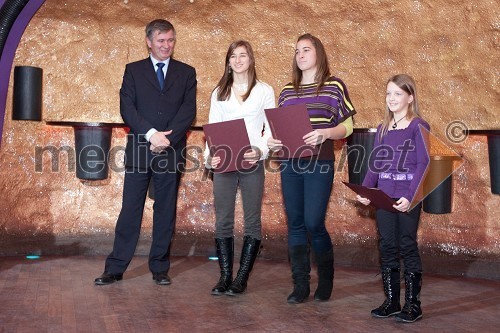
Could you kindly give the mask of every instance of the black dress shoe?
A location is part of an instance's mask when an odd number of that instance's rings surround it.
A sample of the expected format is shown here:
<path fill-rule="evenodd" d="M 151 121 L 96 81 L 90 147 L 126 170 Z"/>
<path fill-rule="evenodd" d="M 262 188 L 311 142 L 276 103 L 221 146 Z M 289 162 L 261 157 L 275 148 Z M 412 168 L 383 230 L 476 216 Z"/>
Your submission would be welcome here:
<path fill-rule="evenodd" d="M 94 280 L 95 285 L 106 285 L 114 283 L 114 282 L 122 280 L 123 276 L 123 274 L 113 274 L 105 271 L 102 275 Z"/>
<path fill-rule="evenodd" d="M 158 273 L 153 273 L 153 279 L 157 285 L 167 285 L 171 284 L 171 280 L 167 273 L 168 272 L 156 272 Z"/>

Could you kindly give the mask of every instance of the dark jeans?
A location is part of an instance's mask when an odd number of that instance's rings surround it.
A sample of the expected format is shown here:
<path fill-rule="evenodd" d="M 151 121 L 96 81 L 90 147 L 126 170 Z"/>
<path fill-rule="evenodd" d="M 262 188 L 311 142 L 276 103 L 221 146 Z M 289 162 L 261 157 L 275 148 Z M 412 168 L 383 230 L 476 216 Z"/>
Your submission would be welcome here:
<path fill-rule="evenodd" d="M 281 173 L 282 189 L 288 224 L 288 243 L 289 247 L 308 244 L 308 235 L 310 236 L 312 248 L 318 253 L 328 251 L 332 248 L 332 244 L 330 236 L 325 226 L 325 220 L 326 212 L 332 188 L 334 173 L 334 165 L 333 161 L 320 160 L 320 161 L 301 159 L 292 159 L 281 163 Z"/>
<path fill-rule="evenodd" d="M 376 217 L 377 225 L 380 237 L 379 247 L 380 253 L 380 257 L 382 269 L 387 268 L 400 268 L 400 256 L 403 259 L 405 271 L 410 272 L 422 272 L 422 267 L 421 260 L 418 249 L 417 236 L 417 232 L 422 205 L 421 203 L 416 206 L 408 213 L 393 213 L 379 208 L 376 213 Z"/>
<path fill-rule="evenodd" d="M 224 238 L 233 237 L 235 214 L 235 205 L 237 189 L 239 184 L 241 193 L 244 216 L 244 235 L 249 236 L 255 239 L 261 239 L 261 213 L 264 184 L 264 166 L 263 161 L 259 161 L 255 167 L 245 171 L 236 171 L 224 173 L 218 173 L 214 174 L 213 185 L 216 219 L 216 225 L 215 238 Z"/>

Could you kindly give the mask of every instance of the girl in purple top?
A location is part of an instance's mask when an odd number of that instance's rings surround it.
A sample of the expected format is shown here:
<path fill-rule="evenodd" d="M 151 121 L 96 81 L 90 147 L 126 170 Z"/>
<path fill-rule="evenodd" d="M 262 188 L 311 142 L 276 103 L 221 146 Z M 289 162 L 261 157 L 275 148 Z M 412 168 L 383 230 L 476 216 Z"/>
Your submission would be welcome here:
<path fill-rule="evenodd" d="M 279 107 L 305 103 L 313 130 L 302 138 L 307 145 L 320 145 L 319 154 L 313 158 L 294 158 L 282 161 L 280 166 L 282 191 L 287 218 L 288 234 L 288 247 L 294 285 L 293 291 L 287 298 L 287 303 L 303 303 L 310 294 L 310 264 L 309 239 L 314 252 L 318 271 L 318 286 L 314 294 L 315 301 L 326 301 L 330 299 L 332 291 L 334 274 L 333 257 L 333 248 L 331 238 L 325 226 L 325 218 L 334 176 L 334 161 L 333 140 L 343 139 L 352 133 L 352 117 L 356 112 L 350 100 L 345 84 L 339 79 L 330 75 L 330 70 L 324 46 L 318 38 L 309 34 L 298 37 L 292 69 L 292 82 L 283 87 L 278 100 Z M 268 142 L 269 148 L 276 151 L 282 148 L 282 141 L 269 137 Z"/>
<path fill-rule="evenodd" d="M 411 77 L 405 74 L 400 74 L 388 79 L 386 97 L 386 110 L 383 123 L 378 126 L 374 147 L 370 157 L 369 168 L 363 182 L 364 186 L 378 188 L 396 200 L 394 207 L 398 212 L 392 212 L 377 208 L 376 220 L 380 238 L 379 244 L 382 278 L 386 299 L 381 306 L 371 311 L 372 317 L 385 318 L 395 315 L 398 322 L 414 322 L 422 317 L 419 296 L 421 288 L 422 266 L 417 243 L 417 231 L 421 209 L 421 188 L 429 162 L 427 134 L 430 127 L 420 116 L 418 105 L 415 82 Z M 405 284 L 405 304 L 401 310 L 400 301 L 400 257 L 403 257 Z M 370 204 L 370 200 L 357 195 L 357 200 L 365 205 Z"/>

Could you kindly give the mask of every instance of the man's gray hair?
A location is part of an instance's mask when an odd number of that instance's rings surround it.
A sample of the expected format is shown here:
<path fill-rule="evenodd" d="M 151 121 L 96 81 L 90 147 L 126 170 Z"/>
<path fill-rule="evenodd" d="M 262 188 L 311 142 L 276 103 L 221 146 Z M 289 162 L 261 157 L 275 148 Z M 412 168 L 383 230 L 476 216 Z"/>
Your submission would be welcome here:
<path fill-rule="evenodd" d="M 169 21 L 161 19 L 157 19 L 157 20 L 152 21 L 147 25 L 145 30 L 146 34 L 146 37 L 151 41 L 153 37 L 153 33 L 156 31 L 164 32 L 173 31 L 175 37 L 176 33 L 174 27 Z"/>

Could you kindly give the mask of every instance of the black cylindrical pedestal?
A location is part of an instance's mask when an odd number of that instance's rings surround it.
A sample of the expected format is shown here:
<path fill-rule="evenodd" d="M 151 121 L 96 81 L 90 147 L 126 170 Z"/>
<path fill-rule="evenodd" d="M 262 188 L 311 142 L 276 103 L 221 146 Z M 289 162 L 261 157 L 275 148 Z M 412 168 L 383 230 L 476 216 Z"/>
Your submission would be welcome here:
<path fill-rule="evenodd" d="M 369 158 L 373 148 L 375 137 L 377 133 L 375 128 L 360 128 L 358 129 L 354 129 L 353 134 L 347 138 L 348 167 L 349 181 L 351 183 L 361 185 L 368 169 Z"/>
<path fill-rule="evenodd" d="M 491 192 L 494 194 L 500 194 L 500 129 L 477 129 L 476 130 L 470 129 L 464 130 L 464 133 L 468 135 L 482 135 L 487 136 L 488 150 L 489 160 L 490 176 Z"/>
<path fill-rule="evenodd" d="M 500 135 L 490 135 L 487 137 L 488 143 L 489 162 L 490 172 L 491 192 L 495 194 L 500 194 Z"/>
<path fill-rule="evenodd" d="M 451 213 L 452 209 L 452 176 L 450 175 L 425 198 L 423 202 L 423 208 L 425 212 L 433 214 L 444 214 Z"/>
<path fill-rule="evenodd" d="M 12 120 L 30 120 L 39 121 L 41 120 L 42 100 L 42 74 L 43 72 L 41 68 L 28 66 L 16 66 L 14 70 L 13 105 L 13 109 Z"/>
<path fill-rule="evenodd" d="M 454 161 L 460 160 L 460 156 L 435 155 L 430 157 L 430 162 L 429 169 L 424 182 L 424 195 L 428 194 L 423 201 L 423 210 L 428 213 L 435 214 L 446 214 L 452 212 L 452 199 L 453 195 L 452 178 L 452 174 L 454 170 Z"/>
<path fill-rule="evenodd" d="M 73 126 L 75 135 L 76 165 L 76 175 L 79 179 L 86 180 L 103 180 L 108 177 L 109 161 L 109 155 L 111 143 L 112 127 L 125 127 L 125 124 L 115 123 L 93 122 L 61 121 L 48 121 L 47 124 L 55 126 Z"/>
<path fill-rule="evenodd" d="M 74 126 L 75 137 L 76 163 L 76 174 L 79 179 L 88 180 L 102 180 L 108 178 L 108 157 L 111 143 L 112 127 L 88 126 Z"/>

